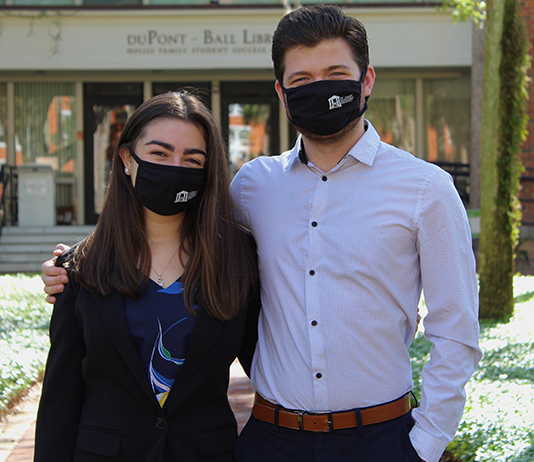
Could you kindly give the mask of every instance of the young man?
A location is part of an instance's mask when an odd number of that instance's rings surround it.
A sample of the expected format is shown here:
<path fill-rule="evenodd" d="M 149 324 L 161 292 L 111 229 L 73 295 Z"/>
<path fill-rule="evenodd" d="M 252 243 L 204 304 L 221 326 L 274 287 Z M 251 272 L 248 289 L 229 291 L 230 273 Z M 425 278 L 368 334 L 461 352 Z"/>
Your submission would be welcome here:
<path fill-rule="evenodd" d="M 239 220 L 251 229 L 257 241 L 263 305 L 251 377 L 257 393 L 253 414 L 238 440 L 235 452 L 236 462 L 346 462 L 392 462 L 415 461 L 437 462 L 455 433 L 462 414 L 465 399 L 464 386 L 479 360 L 477 283 L 467 215 L 447 172 L 382 142 L 372 125 L 362 118 L 376 75 L 370 64 L 366 32 L 363 25 L 333 6 L 317 5 L 297 9 L 283 18 L 274 34 L 272 51 L 276 80 L 276 90 L 285 107 L 289 119 L 301 134 L 294 148 L 280 156 L 259 158 L 243 166 L 231 185 Z M 417 305 L 423 287 L 429 315 L 424 319 L 425 335 L 433 344 L 431 358 L 423 371 L 421 406 L 410 412 L 408 395 L 413 385 L 408 347 L 417 329 Z M 55 270 L 44 264 L 47 286 L 59 283 Z M 47 293 L 54 293 L 58 287 L 49 287 Z"/>
<path fill-rule="evenodd" d="M 289 119 L 301 134 L 294 148 L 280 156 L 259 158 L 243 166 L 231 185 L 241 223 L 250 228 L 257 240 L 263 305 L 251 378 L 258 395 L 252 416 L 237 442 L 235 453 L 237 462 L 314 461 L 397 462 L 419 460 L 437 462 L 456 430 L 464 408 L 464 386 L 479 360 L 477 285 L 469 224 L 465 211 L 448 173 L 380 141 L 377 131 L 362 118 L 376 75 L 369 63 L 367 36 L 363 25 L 334 6 L 316 5 L 298 9 L 283 17 L 274 33 L 272 54 L 278 94 L 285 107 Z M 408 348 L 417 327 L 417 305 L 423 287 L 428 310 L 424 323 L 426 336 L 434 343 L 431 359 L 424 369 L 421 406 L 411 412 L 405 406 L 413 383 Z"/>

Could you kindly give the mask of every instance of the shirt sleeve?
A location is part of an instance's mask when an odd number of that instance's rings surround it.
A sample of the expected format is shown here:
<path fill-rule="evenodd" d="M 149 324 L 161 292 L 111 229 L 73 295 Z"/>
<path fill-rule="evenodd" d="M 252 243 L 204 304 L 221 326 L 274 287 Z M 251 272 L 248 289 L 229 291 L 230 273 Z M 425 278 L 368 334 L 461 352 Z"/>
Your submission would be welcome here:
<path fill-rule="evenodd" d="M 243 203 L 243 196 L 242 192 L 244 187 L 245 179 L 245 173 L 247 169 L 247 164 L 244 164 L 238 172 L 232 181 L 230 187 L 230 191 L 234 204 L 234 212 L 236 221 L 240 224 L 249 229 L 249 224 L 246 216 L 245 209 Z"/>
<path fill-rule="evenodd" d="M 79 419 L 83 398 L 82 362 L 85 355 L 85 346 L 82 329 L 75 312 L 76 290 L 77 285 L 74 281 L 74 276 L 69 272 L 69 283 L 65 286 L 65 290 L 58 298 L 54 307 L 50 325 L 50 338 L 51 346 L 48 357 L 36 425 L 35 450 L 34 462 L 68 461 L 73 459 Z"/>
<path fill-rule="evenodd" d="M 416 219 L 417 243 L 420 258 L 421 276 L 428 313 L 424 320 L 425 337 L 432 343 L 431 356 L 422 373 L 421 406 L 413 411 L 415 424 L 410 434 L 412 443 L 421 458 L 427 462 L 437 462 L 456 432 L 462 415 L 465 402 L 465 386 L 482 355 L 478 345 L 479 328 L 478 317 L 478 290 L 471 233 L 466 212 L 449 174 L 437 168 L 421 191 L 419 214 Z"/>

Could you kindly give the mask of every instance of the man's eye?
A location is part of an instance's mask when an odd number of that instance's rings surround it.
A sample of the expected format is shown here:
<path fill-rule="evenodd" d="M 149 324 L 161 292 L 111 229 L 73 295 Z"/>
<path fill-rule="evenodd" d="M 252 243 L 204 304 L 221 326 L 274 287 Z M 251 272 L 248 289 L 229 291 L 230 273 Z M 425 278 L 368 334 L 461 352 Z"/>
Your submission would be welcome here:
<path fill-rule="evenodd" d="M 292 80 L 290 83 L 290 85 L 301 84 L 307 81 L 308 80 L 304 77 L 300 77 L 302 78 L 297 78 Z"/>

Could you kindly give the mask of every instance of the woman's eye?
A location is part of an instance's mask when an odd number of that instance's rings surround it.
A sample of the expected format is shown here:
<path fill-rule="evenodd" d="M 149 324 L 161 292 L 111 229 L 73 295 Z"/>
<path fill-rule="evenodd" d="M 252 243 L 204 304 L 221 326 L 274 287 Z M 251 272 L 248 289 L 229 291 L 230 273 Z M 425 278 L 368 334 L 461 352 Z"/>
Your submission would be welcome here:
<path fill-rule="evenodd" d="M 162 151 L 152 151 L 148 153 L 148 155 L 154 158 L 164 158 L 168 157 L 166 153 Z"/>
<path fill-rule="evenodd" d="M 196 166 L 203 166 L 203 163 L 199 160 L 195 158 L 189 158 L 185 160 L 187 161 L 185 162 L 190 163 Z"/>

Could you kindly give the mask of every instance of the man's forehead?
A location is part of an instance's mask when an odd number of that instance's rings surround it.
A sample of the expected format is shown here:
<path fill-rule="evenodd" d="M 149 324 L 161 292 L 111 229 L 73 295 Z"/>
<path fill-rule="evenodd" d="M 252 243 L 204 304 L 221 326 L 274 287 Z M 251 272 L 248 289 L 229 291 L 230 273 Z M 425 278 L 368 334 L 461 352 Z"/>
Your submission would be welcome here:
<path fill-rule="evenodd" d="M 283 57 L 286 68 L 290 65 L 306 64 L 307 65 L 312 64 L 321 65 L 327 67 L 343 63 L 347 66 L 357 62 L 356 57 L 351 47 L 344 39 L 332 39 L 324 40 L 313 46 L 296 45 L 291 47 L 286 50 Z"/>

